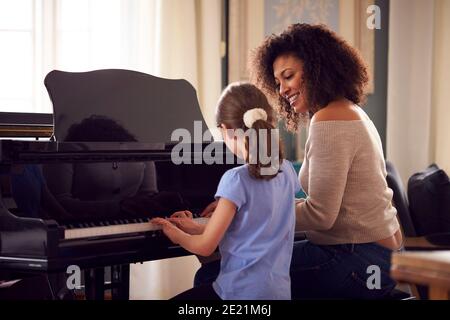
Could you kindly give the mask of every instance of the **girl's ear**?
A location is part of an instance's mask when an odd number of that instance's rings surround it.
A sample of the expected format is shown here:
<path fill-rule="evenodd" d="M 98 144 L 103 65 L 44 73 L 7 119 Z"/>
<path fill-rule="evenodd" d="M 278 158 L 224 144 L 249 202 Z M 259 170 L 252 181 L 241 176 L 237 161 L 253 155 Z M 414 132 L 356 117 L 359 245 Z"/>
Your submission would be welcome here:
<path fill-rule="evenodd" d="M 221 124 L 220 127 L 222 131 L 223 129 L 223 135 L 226 135 L 227 137 L 227 138 L 236 140 L 237 138 L 235 134 L 234 133 L 234 129 L 228 128 L 227 127 L 225 124 Z"/>

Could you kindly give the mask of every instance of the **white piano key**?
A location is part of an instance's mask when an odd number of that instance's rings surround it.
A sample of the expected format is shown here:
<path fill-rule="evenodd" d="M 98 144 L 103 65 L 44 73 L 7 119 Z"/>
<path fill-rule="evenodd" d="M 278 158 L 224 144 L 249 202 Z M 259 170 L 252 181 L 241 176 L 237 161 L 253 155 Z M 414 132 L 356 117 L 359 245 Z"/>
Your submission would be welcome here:
<path fill-rule="evenodd" d="M 112 235 L 116 235 L 132 233 L 145 232 L 161 230 L 161 227 L 150 222 L 145 222 L 141 223 L 135 223 L 114 225 L 104 226 L 100 226 L 85 228 L 65 229 L 64 239 L 68 240 L 71 239 L 76 239 L 94 237 L 98 237 Z M 194 218 L 195 221 L 201 224 L 206 224 L 209 218 Z"/>

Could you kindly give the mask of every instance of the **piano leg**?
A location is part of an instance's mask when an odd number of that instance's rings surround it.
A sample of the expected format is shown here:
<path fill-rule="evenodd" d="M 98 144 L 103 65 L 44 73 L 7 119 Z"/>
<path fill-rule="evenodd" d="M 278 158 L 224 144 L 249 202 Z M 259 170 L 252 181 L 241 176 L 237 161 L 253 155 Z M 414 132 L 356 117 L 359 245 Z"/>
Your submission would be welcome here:
<path fill-rule="evenodd" d="M 104 276 L 105 268 L 93 268 L 91 269 L 85 269 L 85 294 L 87 300 L 104 300 Z"/>
<path fill-rule="evenodd" d="M 126 265 L 117 265 L 111 266 L 111 285 L 105 285 L 105 270 L 110 267 L 85 269 L 84 273 L 85 281 L 85 295 L 87 300 L 105 300 L 105 289 L 111 289 L 111 299 L 116 300 L 129 300 L 129 284 L 130 268 L 128 264 Z"/>
<path fill-rule="evenodd" d="M 129 285 L 130 267 L 127 263 L 127 265 L 115 265 L 111 267 L 111 282 L 112 300 L 129 300 Z"/>

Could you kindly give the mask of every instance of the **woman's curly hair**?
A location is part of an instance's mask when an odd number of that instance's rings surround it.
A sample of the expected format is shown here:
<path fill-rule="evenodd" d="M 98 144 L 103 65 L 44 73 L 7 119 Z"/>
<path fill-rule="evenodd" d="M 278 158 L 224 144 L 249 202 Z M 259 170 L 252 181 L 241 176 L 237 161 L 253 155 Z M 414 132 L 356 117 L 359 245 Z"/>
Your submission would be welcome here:
<path fill-rule="evenodd" d="M 368 80 L 366 66 L 357 50 L 353 48 L 335 33 L 323 25 L 295 24 L 279 35 L 271 35 L 258 47 L 252 52 L 250 64 L 250 68 L 252 79 L 268 96 L 276 102 L 281 117 L 285 119 L 288 129 L 295 131 L 302 116 L 293 110 L 286 99 L 279 95 L 274 76 L 273 64 L 277 57 L 286 54 L 292 54 L 303 62 L 303 88 L 305 92 L 305 97 L 309 112 L 306 116 L 310 117 L 316 112 L 324 107 L 337 98 L 344 97 L 356 104 L 362 104 L 365 100 L 364 90 Z"/>

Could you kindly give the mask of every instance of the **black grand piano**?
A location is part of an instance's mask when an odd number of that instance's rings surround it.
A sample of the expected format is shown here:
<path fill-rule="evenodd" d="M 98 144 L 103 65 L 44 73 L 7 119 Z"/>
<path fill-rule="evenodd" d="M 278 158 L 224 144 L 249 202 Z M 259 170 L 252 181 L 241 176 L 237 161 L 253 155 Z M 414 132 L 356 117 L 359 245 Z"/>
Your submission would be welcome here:
<path fill-rule="evenodd" d="M 220 178 L 225 171 L 238 163 L 221 142 L 211 143 L 211 137 L 203 134 L 207 128 L 200 110 L 194 88 L 186 80 L 168 80 L 133 71 L 112 69 L 80 73 L 53 71 L 46 76 L 45 83 L 54 107 L 54 135 L 52 141 L 0 140 L 0 168 L 3 179 L 0 202 L 0 269 L 16 273 L 64 275 L 71 265 L 83 269 L 86 299 L 103 299 L 105 289 L 111 289 L 113 298 L 128 299 L 129 264 L 190 254 L 169 241 L 149 220 L 156 216 L 168 216 L 176 210 L 189 210 L 197 214 L 212 201 Z M 105 271 L 109 268 L 110 283 L 105 284 Z"/>

